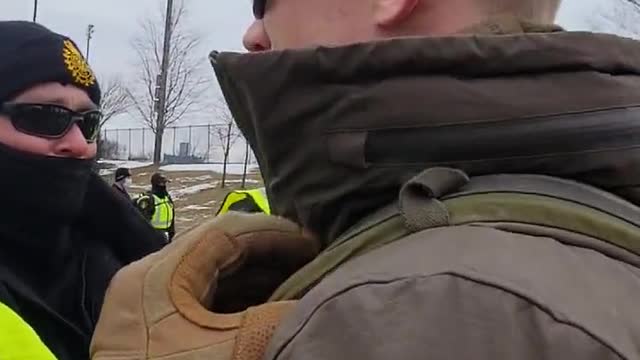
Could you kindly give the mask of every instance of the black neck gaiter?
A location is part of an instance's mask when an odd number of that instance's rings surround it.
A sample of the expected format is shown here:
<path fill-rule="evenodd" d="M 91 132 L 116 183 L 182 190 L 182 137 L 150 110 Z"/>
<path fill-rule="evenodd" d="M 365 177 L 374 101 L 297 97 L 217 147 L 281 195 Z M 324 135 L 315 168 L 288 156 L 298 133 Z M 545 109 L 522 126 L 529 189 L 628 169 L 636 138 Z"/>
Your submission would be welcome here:
<path fill-rule="evenodd" d="M 167 197 L 168 193 L 166 186 L 162 186 L 152 185 L 152 193 L 157 196 L 161 198 Z"/>
<path fill-rule="evenodd" d="M 3 207 L 9 210 L 3 218 L 12 222 L 27 224 L 31 227 L 48 227 L 53 225 L 57 227 L 71 224 L 79 215 L 83 205 L 93 161 L 76 159 L 51 157 L 29 154 L 14 150 L 0 143 L 0 197 L 3 201 Z"/>
<path fill-rule="evenodd" d="M 64 304 L 76 305 L 81 293 L 77 279 L 81 277 L 79 255 L 84 252 L 74 244 L 73 228 L 82 213 L 93 161 L 41 156 L 24 153 L 0 144 L 0 196 L 5 210 L 2 215 L 3 222 L 0 226 L 0 262 L 2 267 L 8 270 L 3 276 L 11 288 L 20 290 L 22 297 L 31 298 L 32 294 L 55 312 L 70 319 L 76 317 L 75 309 Z"/>

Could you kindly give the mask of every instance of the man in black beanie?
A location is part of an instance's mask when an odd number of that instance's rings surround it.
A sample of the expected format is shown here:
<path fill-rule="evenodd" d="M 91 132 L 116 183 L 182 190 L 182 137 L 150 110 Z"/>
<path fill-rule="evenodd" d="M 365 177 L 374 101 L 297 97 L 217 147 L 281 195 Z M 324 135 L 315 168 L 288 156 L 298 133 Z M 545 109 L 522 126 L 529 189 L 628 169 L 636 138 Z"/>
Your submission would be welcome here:
<path fill-rule="evenodd" d="M 18 21 L 1 21 L 0 26 L 0 164 L 0 197 L 3 203 L 2 220 L 0 224 L 0 319 L 18 319 L 17 325 L 7 329 L 8 324 L 0 323 L 5 332 L 19 338 L 9 341 L 15 348 L 3 346 L 0 350 L 0 359 L 39 353 L 51 353 L 58 359 L 87 359 L 89 344 L 109 281 L 119 268 L 160 248 L 164 242 L 130 202 L 118 195 L 92 170 L 100 121 L 100 89 L 93 72 L 72 40 L 35 23 Z M 30 328 L 34 331 L 21 331 Z"/>

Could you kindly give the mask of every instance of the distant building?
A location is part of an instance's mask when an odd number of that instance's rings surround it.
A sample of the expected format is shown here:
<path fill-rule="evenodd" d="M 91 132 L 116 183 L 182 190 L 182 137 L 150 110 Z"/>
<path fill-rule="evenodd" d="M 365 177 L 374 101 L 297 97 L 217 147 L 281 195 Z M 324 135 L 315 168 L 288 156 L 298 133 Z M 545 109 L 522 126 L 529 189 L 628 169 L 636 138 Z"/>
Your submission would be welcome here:
<path fill-rule="evenodd" d="M 183 142 L 179 144 L 179 151 L 178 155 L 164 154 L 164 164 L 196 164 L 205 163 L 205 158 L 201 157 L 191 154 L 191 144 L 187 142 Z"/>

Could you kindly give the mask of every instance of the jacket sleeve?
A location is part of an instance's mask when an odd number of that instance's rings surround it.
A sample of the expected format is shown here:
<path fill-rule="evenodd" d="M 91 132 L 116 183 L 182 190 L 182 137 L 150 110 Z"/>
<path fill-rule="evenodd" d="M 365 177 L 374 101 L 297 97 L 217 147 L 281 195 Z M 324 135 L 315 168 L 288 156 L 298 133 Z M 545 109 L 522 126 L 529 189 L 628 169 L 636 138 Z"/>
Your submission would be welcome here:
<path fill-rule="evenodd" d="M 155 205 L 152 197 L 148 195 L 143 195 L 135 199 L 135 204 L 138 209 L 146 220 L 150 221 L 152 219 L 155 209 Z"/>
<path fill-rule="evenodd" d="M 379 360 L 397 359 L 410 360 L 426 359 L 435 360 L 464 359 L 485 360 L 505 360 L 509 359 L 532 360 L 596 359 L 603 360 L 621 358 L 602 342 L 579 327 L 555 318 L 538 305 L 505 290 L 450 274 L 441 274 L 425 277 L 402 278 L 383 283 L 366 283 L 345 289 L 308 307 L 304 297 L 292 316 L 280 326 L 268 349 L 265 359 L 292 360 L 358 359 Z M 313 291 L 306 296 L 314 297 Z"/>

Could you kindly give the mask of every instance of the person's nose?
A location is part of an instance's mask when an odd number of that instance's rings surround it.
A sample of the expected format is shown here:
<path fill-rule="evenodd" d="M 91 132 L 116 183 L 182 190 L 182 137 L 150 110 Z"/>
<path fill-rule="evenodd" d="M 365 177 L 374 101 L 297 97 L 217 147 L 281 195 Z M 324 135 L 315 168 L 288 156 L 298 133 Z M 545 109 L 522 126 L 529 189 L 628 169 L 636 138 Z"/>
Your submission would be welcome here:
<path fill-rule="evenodd" d="M 249 27 L 246 32 L 243 38 L 243 44 L 246 49 L 251 52 L 256 52 L 270 50 L 272 45 L 268 35 L 264 27 L 264 22 L 261 20 L 255 20 Z"/>
<path fill-rule="evenodd" d="M 90 146 L 77 124 L 74 124 L 70 130 L 61 138 L 56 140 L 53 151 L 55 156 L 62 157 L 84 159 L 90 157 Z"/>

